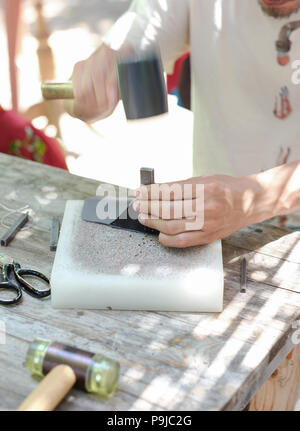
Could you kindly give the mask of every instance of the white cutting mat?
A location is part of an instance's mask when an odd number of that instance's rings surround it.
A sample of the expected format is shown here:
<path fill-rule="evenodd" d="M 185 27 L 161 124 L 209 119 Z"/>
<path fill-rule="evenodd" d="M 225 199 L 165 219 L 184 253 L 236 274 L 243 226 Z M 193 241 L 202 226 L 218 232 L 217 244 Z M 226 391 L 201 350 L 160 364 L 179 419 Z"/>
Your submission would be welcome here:
<path fill-rule="evenodd" d="M 221 240 L 208 245 L 183 249 L 166 248 L 159 244 L 157 237 L 113 228 L 99 224 L 86 222 L 80 219 L 84 201 L 67 201 L 51 277 L 52 297 L 52 306 L 56 308 L 140 310 L 222 312 L 223 302 L 223 287 L 224 281 L 223 272 Z"/>

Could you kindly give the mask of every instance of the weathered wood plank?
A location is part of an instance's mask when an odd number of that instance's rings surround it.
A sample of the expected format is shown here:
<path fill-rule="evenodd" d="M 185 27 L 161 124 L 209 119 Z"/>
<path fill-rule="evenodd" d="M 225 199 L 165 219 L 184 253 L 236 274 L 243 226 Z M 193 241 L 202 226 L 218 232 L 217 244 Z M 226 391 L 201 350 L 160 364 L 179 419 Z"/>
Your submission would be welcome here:
<path fill-rule="evenodd" d="M 243 229 L 226 239 L 226 243 L 234 247 L 243 248 L 250 251 L 258 251 L 262 254 L 273 257 L 277 257 L 281 259 L 296 263 L 300 263 L 300 231 L 290 231 L 286 229 L 281 229 L 266 223 L 262 223 L 258 225 L 253 225 Z"/>
<path fill-rule="evenodd" d="M 293 411 L 295 407 L 300 380 L 300 343 L 289 354 L 283 362 L 263 385 L 250 402 L 249 411 Z"/>
<path fill-rule="evenodd" d="M 250 251 L 240 248 L 232 246 L 225 241 L 224 240 L 223 253 L 223 261 L 226 274 L 240 274 L 240 258 L 245 256 L 248 262 L 247 267 L 247 279 L 259 282 L 283 289 L 294 291 L 300 293 L 300 280 L 299 265 L 298 263 L 276 257 L 270 256 L 254 251 Z"/>
<path fill-rule="evenodd" d="M 231 288 L 232 292 L 230 305 L 234 301 L 236 307 L 225 308 L 224 313 L 214 316 L 207 314 L 190 314 L 191 322 L 171 319 L 156 313 L 145 313 L 84 311 L 82 315 L 74 310 L 58 311 L 53 314 L 45 302 L 37 304 L 34 299 L 28 298 L 26 313 L 16 306 L 13 314 L 5 308 L 1 318 L 6 322 L 8 333 L 14 334 L 18 328 L 18 338 L 26 338 L 28 343 L 32 338 L 32 333 L 39 337 L 56 338 L 66 342 L 70 342 L 93 351 L 100 351 L 121 361 L 123 374 L 141 376 L 138 383 L 145 390 L 157 376 L 168 376 L 172 379 L 168 383 L 169 390 L 184 375 L 189 376 L 192 393 L 208 385 L 212 388 L 217 385 L 218 389 L 215 393 L 215 405 L 221 408 L 224 397 L 221 387 L 227 387 L 231 379 L 231 391 L 238 390 L 242 375 L 240 371 L 236 386 L 232 379 L 236 375 L 237 365 L 247 357 L 247 352 L 255 346 L 250 362 L 253 367 L 255 359 L 259 365 L 262 357 L 266 356 L 265 361 L 256 370 L 257 374 L 254 378 L 259 379 L 259 372 L 263 372 L 269 359 L 268 354 L 277 336 L 284 336 L 289 327 L 285 322 L 288 314 L 291 321 L 298 318 L 296 311 L 300 304 L 296 294 L 288 298 L 284 314 L 279 314 L 275 324 L 268 328 L 269 316 L 263 314 L 258 322 L 252 322 L 256 304 L 265 303 L 267 297 L 274 294 L 273 289 L 255 285 L 249 287 L 248 299 L 255 295 L 259 295 L 259 300 L 252 301 L 254 310 L 243 310 L 244 302 L 241 298 L 241 294 L 236 295 L 236 285 Z M 130 391 L 135 391 L 135 385 L 123 377 L 119 388 Z M 224 357 L 217 354 L 223 349 L 231 352 L 229 366 L 224 370 Z M 214 373 L 208 378 L 209 369 L 223 370 L 222 374 L 217 381 L 213 381 Z M 95 317 L 101 320 L 101 331 L 95 329 Z M 18 369 L 24 361 L 25 350 L 19 358 Z M 187 398 L 184 404 L 191 406 L 198 404 Z M 207 399 L 198 405 L 208 409 Z M 282 302 L 288 293 L 280 290 Z M 170 405 L 170 401 L 165 394 L 164 399 Z M 250 391 L 253 382 L 247 384 Z M 180 315 L 185 320 L 186 313 Z M 247 379 L 247 369 L 243 377 Z M 164 320 L 168 320 L 168 325 L 164 324 Z M 139 392 L 134 393 L 138 398 Z M 172 407 L 180 408 L 176 404 Z"/>
<path fill-rule="evenodd" d="M 61 405 L 60 409 L 121 410 L 193 409 L 198 410 L 236 410 L 245 407 L 253 395 L 280 363 L 291 348 L 292 323 L 300 318 L 299 267 L 299 234 L 263 224 L 240 231 L 223 242 L 223 253 L 225 273 L 225 310 L 219 314 L 127 312 L 109 311 L 52 310 L 49 300 L 39 301 L 27 296 L 19 306 L 0 308 L 0 319 L 6 322 L 8 343 L 0 348 L 0 408 L 15 408 L 37 384 L 24 367 L 24 360 L 28 344 L 33 338 L 42 337 L 59 340 L 111 356 L 121 362 L 121 378 L 119 390 L 114 397 L 104 403 L 92 396 L 73 390 L 69 398 Z M 95 195 L 99 183 L 73 175 L 57 169 L 0 154 L 0 203 L 15 208 L 28 204 L 31 209 L 32 227 L 20 233 L 5 251 L 10 254 L 24 266 L 34 267 L 50 275 L 54 255 L 49 249 L 49 229 L 53 215 L 63 215 L 65 200 L 70 199 L 82 199 Z M 246 255 L 249 261 L 248 273 L 249 281 L 246 295 L 239 292 L 239 258 Z M 5 212 L 0 206 L 0 219 Z M 0 226 L 0 236 L 5 229 Z"/>

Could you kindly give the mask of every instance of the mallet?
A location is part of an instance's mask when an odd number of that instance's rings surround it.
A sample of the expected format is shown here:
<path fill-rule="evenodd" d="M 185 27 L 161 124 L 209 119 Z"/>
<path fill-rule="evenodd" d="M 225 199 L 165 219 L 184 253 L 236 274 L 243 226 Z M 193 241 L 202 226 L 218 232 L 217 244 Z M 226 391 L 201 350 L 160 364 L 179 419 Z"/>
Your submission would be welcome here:
<path fill-rule="evenodd" d="M 160 51 L 158 47 L 153 47 L 144 51 L 139 51 L 130 50 L 130 53 L 126 51 L 121 51 L 116 54 L 116 68 L 118 79 L 118 84 L 120 96 L 123 102 L 127 120 L 136 120 L 164 114 L 168 112 L 168 100 Z M 65 82 L 45 81 L 41 87 L 43 98 L 47 100 L 56 99 L 74 99 L 73 85 L 72 81 Z"/>
<path fill-rule="evenodd" d="M 26 360 L 26 367 L 35 375 L 43 377 L 46 376 L 39 385 L 24 401 L 20 406 L 18 410 L 23 411 L 49 411 L 54 410 L 75 384 L 80 389 L 106 397 L 112 396 L 117 387 L 119 376 L 120 367 L 119 363 L 100 354 L 96 354 L 57 342 L 51 342 L 46 340 L 38 339 L 31 343 L 28 350 Z"/>

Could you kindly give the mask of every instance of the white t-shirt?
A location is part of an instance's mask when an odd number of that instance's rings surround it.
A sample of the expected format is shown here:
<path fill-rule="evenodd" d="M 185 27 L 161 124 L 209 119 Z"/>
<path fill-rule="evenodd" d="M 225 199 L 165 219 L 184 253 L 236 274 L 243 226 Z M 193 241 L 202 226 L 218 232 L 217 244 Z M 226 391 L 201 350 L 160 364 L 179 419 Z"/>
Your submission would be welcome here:
<path fill-rule="evenodd" d="M 132 43 L 137 43 L 143 39 L 159 41 L 165 69 L 170 72 L 176 59 L 185 52 L 191 50 L 192 96 L 192 109 L 194 113 L 194 143 L 193 170 L 194 176 L 217 174 L 227 174 L 235 176 L 243 176 L 266 170 L 283 163 L 300 159 L 300 86 L 292 82 L 294 60 L 300 60 L 300 10 L 294 12 L 289 16 L 274 18 L 263 11 L 261 4 L 265 0 L 135 0 L 128 11 L 113 27 L 103 41 L 116 50 L 123 39 Z M 288 54 L 290 58 L 289 64 L 279 65 L 276 41 L 284 39 L 283 35 L 293 43 Z M 284 26 L 293 22 L 293 31 Z M 283 52 L 279 58 L 286 59 Z"/>

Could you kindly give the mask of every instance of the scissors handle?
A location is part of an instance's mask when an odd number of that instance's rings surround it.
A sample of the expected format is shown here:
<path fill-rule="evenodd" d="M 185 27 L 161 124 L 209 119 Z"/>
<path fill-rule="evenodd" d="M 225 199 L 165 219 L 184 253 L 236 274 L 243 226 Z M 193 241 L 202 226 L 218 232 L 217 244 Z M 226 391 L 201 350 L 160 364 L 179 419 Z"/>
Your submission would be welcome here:
<path fill-rule="evenodd" d="M 1 289 L 6 290 L 12 290 L 16 291 L 17 295 L 12 299 L 6 299 L 8 300 L 0 299 L 0 305 L 11 305 L 16 304 L 21 300 L 22 296 L 22 290 L 15 284 L 10 281 L 3 281 L 1 282 L 0 283 L 0 292 L 1 290 Z"/>
<path fill-rule="evenodd" d="M 29 283 L 24 279 L 24 276 L 32 276 L 41 280 L 45 283 L 50 286 L 50 282 L 48 278 L 43 274 L 37 271 L 28 269 L 22 269 L 16 268 L 15 273 L 17 279 L 23 289 L 30 295 L 37 298 L 44 298 L 50 296 L 51 292 L 51 288 L 49 287 L 50 288 L 44 290 L 40 290 L 36 288 Z"/>

